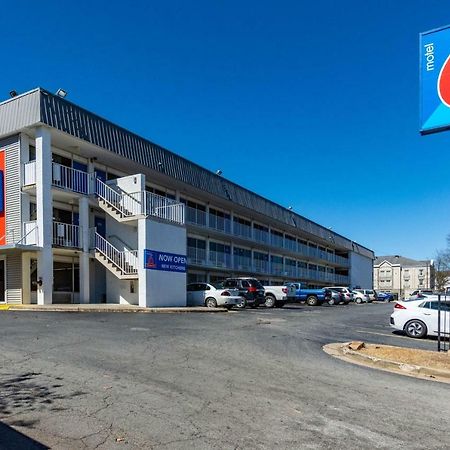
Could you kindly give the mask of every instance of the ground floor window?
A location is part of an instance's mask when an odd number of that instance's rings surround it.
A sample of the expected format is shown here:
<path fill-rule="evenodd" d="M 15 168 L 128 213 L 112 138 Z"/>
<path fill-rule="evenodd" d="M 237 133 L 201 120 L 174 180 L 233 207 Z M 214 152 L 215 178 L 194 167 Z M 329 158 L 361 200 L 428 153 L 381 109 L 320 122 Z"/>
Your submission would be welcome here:
<path fill-rule="evenodd" d="M 55 260 L 53 269 L 54 281 L 53 288 L 54 292 L 79 292 L 79 265 L 71 262 L 56 262 Z"/>
<path fill-rule="evenodd" d="M 206 273 L 188 273 L 187 280 L 188 285 L 189 283 L 206 282 Z"/>
<path fill-rule="evenodd" d="M 80 292 L 79 275 L 79 264 L 72 262 L 63 262 L 53 261 L 53 292 Z M 30 273 L 31 271 L 30 283 L 31 291 L 37 291 L 37 260 L 32 259 L 30 263 Z"/>
<path fill-rule="evenodd" d="M 220 282 L 226 279 L 229 275 L 223 274 L 211 274 L 210 277 L 210 283 L 215 283 Z"/>

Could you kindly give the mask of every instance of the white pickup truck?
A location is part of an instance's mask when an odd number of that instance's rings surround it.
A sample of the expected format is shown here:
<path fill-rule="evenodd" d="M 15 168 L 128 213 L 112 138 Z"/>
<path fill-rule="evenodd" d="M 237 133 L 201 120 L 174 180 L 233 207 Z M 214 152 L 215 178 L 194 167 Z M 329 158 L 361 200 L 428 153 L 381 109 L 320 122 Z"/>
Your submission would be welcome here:
<path fill-rule="evenodd" d="M 295 287 L 290 285 L 286 286 L 264 286 L 265 292 L 265 306 L 269 308 L 278 307 L 283 307 L 287 302 L 289 297 L 295 297 Z"/>

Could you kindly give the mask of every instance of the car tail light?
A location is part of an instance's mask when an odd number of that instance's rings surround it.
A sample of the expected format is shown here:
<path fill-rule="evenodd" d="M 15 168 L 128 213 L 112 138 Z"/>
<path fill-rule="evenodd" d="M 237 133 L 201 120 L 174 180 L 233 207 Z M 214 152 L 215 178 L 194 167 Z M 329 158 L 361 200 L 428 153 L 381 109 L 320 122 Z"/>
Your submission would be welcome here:
<path fill-rule="evenodd" d="M 230 292 L 228 291 L 223 291 L 221 294 L 221 296 L 230 296 Z"/>
<path fill-rule="evenodd" d="M 248 290 L 248 292 L 257 292 L 257 288 L 255 287 L 249 287 Z"/>
<path fill-rule="evenodd" d="M 286 288 L 282 288 L 282 292 L 285 293 L 289 292 L 288 291 L 288 289 Z"/>
<path fill-rule="evenodd" d="M 402 305 L 398 303 L 396 303 L 394 307 L 396 309 L 408 309 Z"/>

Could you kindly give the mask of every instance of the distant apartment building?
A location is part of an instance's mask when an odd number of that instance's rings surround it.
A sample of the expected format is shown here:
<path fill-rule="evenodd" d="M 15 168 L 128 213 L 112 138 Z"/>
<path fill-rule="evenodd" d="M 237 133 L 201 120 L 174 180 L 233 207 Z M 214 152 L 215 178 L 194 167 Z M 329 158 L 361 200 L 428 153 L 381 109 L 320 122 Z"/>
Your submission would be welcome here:
<path fill-rule="evenodd" d="M 375 258 L 373 269 L 374 289 L 381 291 L 394 293 L 399 295 L 399 297 L 407 296 L 417 289 L 434 289 L 434 269 L 433 260 L 415 260 L 397 255 L 393 256 L 380 256 Z"/>

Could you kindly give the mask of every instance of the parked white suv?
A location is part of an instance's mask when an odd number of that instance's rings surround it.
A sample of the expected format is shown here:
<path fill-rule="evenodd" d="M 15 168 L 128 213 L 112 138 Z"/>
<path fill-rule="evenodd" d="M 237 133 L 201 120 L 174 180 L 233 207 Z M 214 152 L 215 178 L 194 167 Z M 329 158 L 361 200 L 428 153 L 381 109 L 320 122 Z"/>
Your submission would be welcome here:
<path fill-rule="evenodd" d="M 354 297 L 354 301 L 359 304 L 362 303 L 368 303 L 370 302 L 369 295 L 367 294 L 362 293 L 361 290 L 353 290 L 352 292 Z"/>
<path fill-rule="evenodd" d="M 371 302 L 376 300 L 376 294 L 374 290 L 372 289 L 354 289 L 353 291 L 359 292 L 363 294 L 363 295 L 367 295 L 369 300 L 367 301 Z"/>

